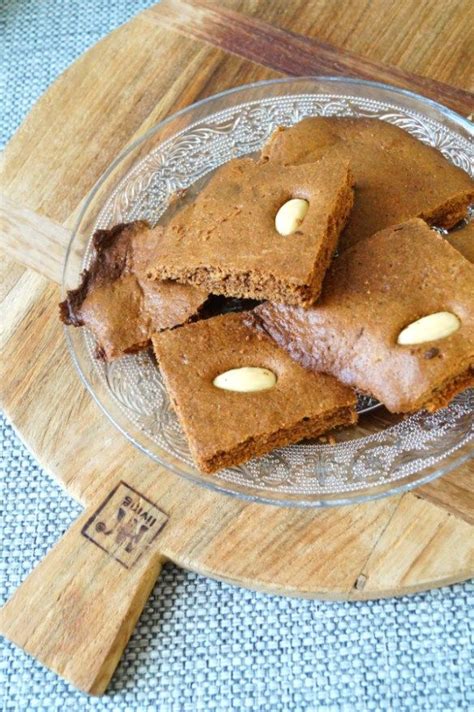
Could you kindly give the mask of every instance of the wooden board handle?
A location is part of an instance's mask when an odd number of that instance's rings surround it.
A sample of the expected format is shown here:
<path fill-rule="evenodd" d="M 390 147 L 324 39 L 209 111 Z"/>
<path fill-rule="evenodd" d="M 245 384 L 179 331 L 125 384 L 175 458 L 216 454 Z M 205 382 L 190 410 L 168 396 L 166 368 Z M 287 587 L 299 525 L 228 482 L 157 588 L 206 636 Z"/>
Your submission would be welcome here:
<path fill-rule="evenodd" d="M 0 612 L 0 630 L 6 637 L 84 692 L 97 695 L 105 691 L 164 562 L 157 545 L 158 535 L 167 522 L 167 516 L 145 497 L 121 481 L 99 505 L 87 509 L 21 585 Z"/>

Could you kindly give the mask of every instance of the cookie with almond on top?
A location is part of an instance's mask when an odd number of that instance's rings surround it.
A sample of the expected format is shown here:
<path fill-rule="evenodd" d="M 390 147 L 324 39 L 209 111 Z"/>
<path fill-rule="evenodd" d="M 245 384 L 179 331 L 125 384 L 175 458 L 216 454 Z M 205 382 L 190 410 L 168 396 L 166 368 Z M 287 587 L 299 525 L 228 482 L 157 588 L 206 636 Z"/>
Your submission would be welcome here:
<path fill-rule="evenodd" d="M 456 394 L 474 384 L 474 266 L 442 237 L 421 220 L 415 219 L 379 232 L 348 249 L 334 261 L 326 278 L 322 295 L 317 304 L 307 310 L 266 302 L 248 314 L 247 321 L 268 335 L 297 362 L 310 370 L 332 374 L 344 383 L 379 400 L 392 412 L 405 413 L 423 409 L 434 411 L 448 404 Z"/>
<path fill-rule="evenodd" d="M 201 471 L 211 473 L 225 467 L 236 466 L 250 459 L 307 438 L 315 438 L 339 426 L 354 424 L 357 420 L 355 392 L 331 376 L 310 372 L 294 361 L 270 339 L 245 325 L 245 313 L 229 313 L 152 336 L 153 348 L 172 403 L 188 442 L 193 459 Z"/>

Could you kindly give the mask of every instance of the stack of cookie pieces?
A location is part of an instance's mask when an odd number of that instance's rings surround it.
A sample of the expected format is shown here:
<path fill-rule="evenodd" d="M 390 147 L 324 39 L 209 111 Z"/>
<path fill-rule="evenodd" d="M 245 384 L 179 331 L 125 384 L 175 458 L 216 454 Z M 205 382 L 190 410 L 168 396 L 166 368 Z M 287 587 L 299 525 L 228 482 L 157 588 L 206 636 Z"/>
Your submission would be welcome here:
<path fill-rule="evenodd" d="M 236 465 L 273 449 L 356 422 L 356 390 L 379 399 L 391 412 L 410 412 L 423 408 L 434 410 L 449 403 L 455 394 L 474 383 L 474 268 L 468 228 L 452 233 L 447 240 L 427 225 L 450 228 L 461 222 L 474 198 L 474 185 L 466 173 L 450 164 L 442 155 L 393 125 L 374 119 L 309 118 L 288 129 L 277 129 L 263 149 L 260 159 L 234 159 L 217 170 L 195 201 L 180 208 L 164 227 L 151 228 L 142 221 L 95 233 L 95 257 L 82 282 L 60 306 L 64 323 L 88 327 L 96 335 L 99 356 L 108 360 L 152 346 L 196 465 L 205 473 Z M 213 315 L 211 295 L 259 300 L 257 307 L 238 313 Z"/>

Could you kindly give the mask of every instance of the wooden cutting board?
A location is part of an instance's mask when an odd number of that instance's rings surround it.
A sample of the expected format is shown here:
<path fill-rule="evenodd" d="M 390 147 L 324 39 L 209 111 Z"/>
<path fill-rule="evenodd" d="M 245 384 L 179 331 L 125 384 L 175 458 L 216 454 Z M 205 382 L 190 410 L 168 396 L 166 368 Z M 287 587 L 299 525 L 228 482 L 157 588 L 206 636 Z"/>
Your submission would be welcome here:
<path fill-rule="evenodd" d="M 323 511 L 288 509 L 250 503 L 204 490 L 160 468 L 126 441 L 101 413 L 75 373 L 57 316 L 61 270 L 72 224 L 89 190 L 118 153 L 157 121 L 201 98 L 240 84 L 284 75 L 335 74 L 375 79 L 414 89 L 468 115 L 473 111 L 473 97 L 467 92 L 470 66 L 465 27 L 473 7 L 470 2 L 420 4 L 417 0 L 339 3 L 330 0 L 257 2 L 232 0 L 217 3 L 165 0 L 109 35 L 72 65 L 40 99 L 10 143 L 3 158 L 0 302 L 2 306 L 1 404 L 19 434 L 41 464 L 87 509 L 0 613 L 0 628 L 8 637 L 82 689 L 96 694 L 104 691 L 164 561 L 239 585 L 290 595 L 349 600 L 404 594 L 467 579 L 474 573 L 474 469 L 469 465 L 411 493 L 360 505 Z M 107 525 L 121 507 L 125 515 L 134 508 L 149 526 L 146 534 L 125 553 L 108 544 Z"/>

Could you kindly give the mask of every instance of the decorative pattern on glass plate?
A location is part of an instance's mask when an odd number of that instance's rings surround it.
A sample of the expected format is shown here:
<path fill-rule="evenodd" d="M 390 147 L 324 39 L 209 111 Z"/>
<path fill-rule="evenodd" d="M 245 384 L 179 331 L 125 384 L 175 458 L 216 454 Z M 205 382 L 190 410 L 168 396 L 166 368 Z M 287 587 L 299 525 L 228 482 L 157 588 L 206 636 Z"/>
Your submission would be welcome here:
<path fill-rule="evenodd" d="M 451 162 L 473 174 L 472 150 L 464 137 L 433 119 L 400 105 L 358 96 L 340 96 L 335 93 L 275 96 L 241 104 L 208 116 L 169 138 L 134 165 L 105 203 L 94 228 L 107 228 L 117 223 L 144 218 L 155 224 L 166 210 L 171 196 L 178 190 L 188 188 L 233 157 L 257 152 L 277 125 L 290 125 L 307 116 L 355 116 L 374 117 L 398 125 L 422 141 L 439 149 Z M 342 440 L 333 445 L 308 442 L 282 449 L 238 467 L 229 468 L 214 475 L 218 485 L 228 490 L 265 492 L 271 500 L 272 494 L 281 493 L 306 499 L 360 492 L 382 485 L 394 484 L 410 475 L 437 462 L 466 444 L 473 436 L 473 391 L 467 391 L 456 398 L 451 406 L 434 414 L 418 413 L 365 437 Z M 150 441 L 149 452 L 153 457 L 153 443 L 178 460 L 192 467 L 191 457 L 154 360 L 148 352 L 126 357 L 107 365 L 94 359 L 94 340 L 86 331 L 83 336 L 90 354 L 88 381 L 102 380 L 126 416 Z M 360 403 L 360 409 L 370 409 L 376 402 L 365 397 Z M 90 259 L 90 244 L 83 261 L 86 267 Z"/>

